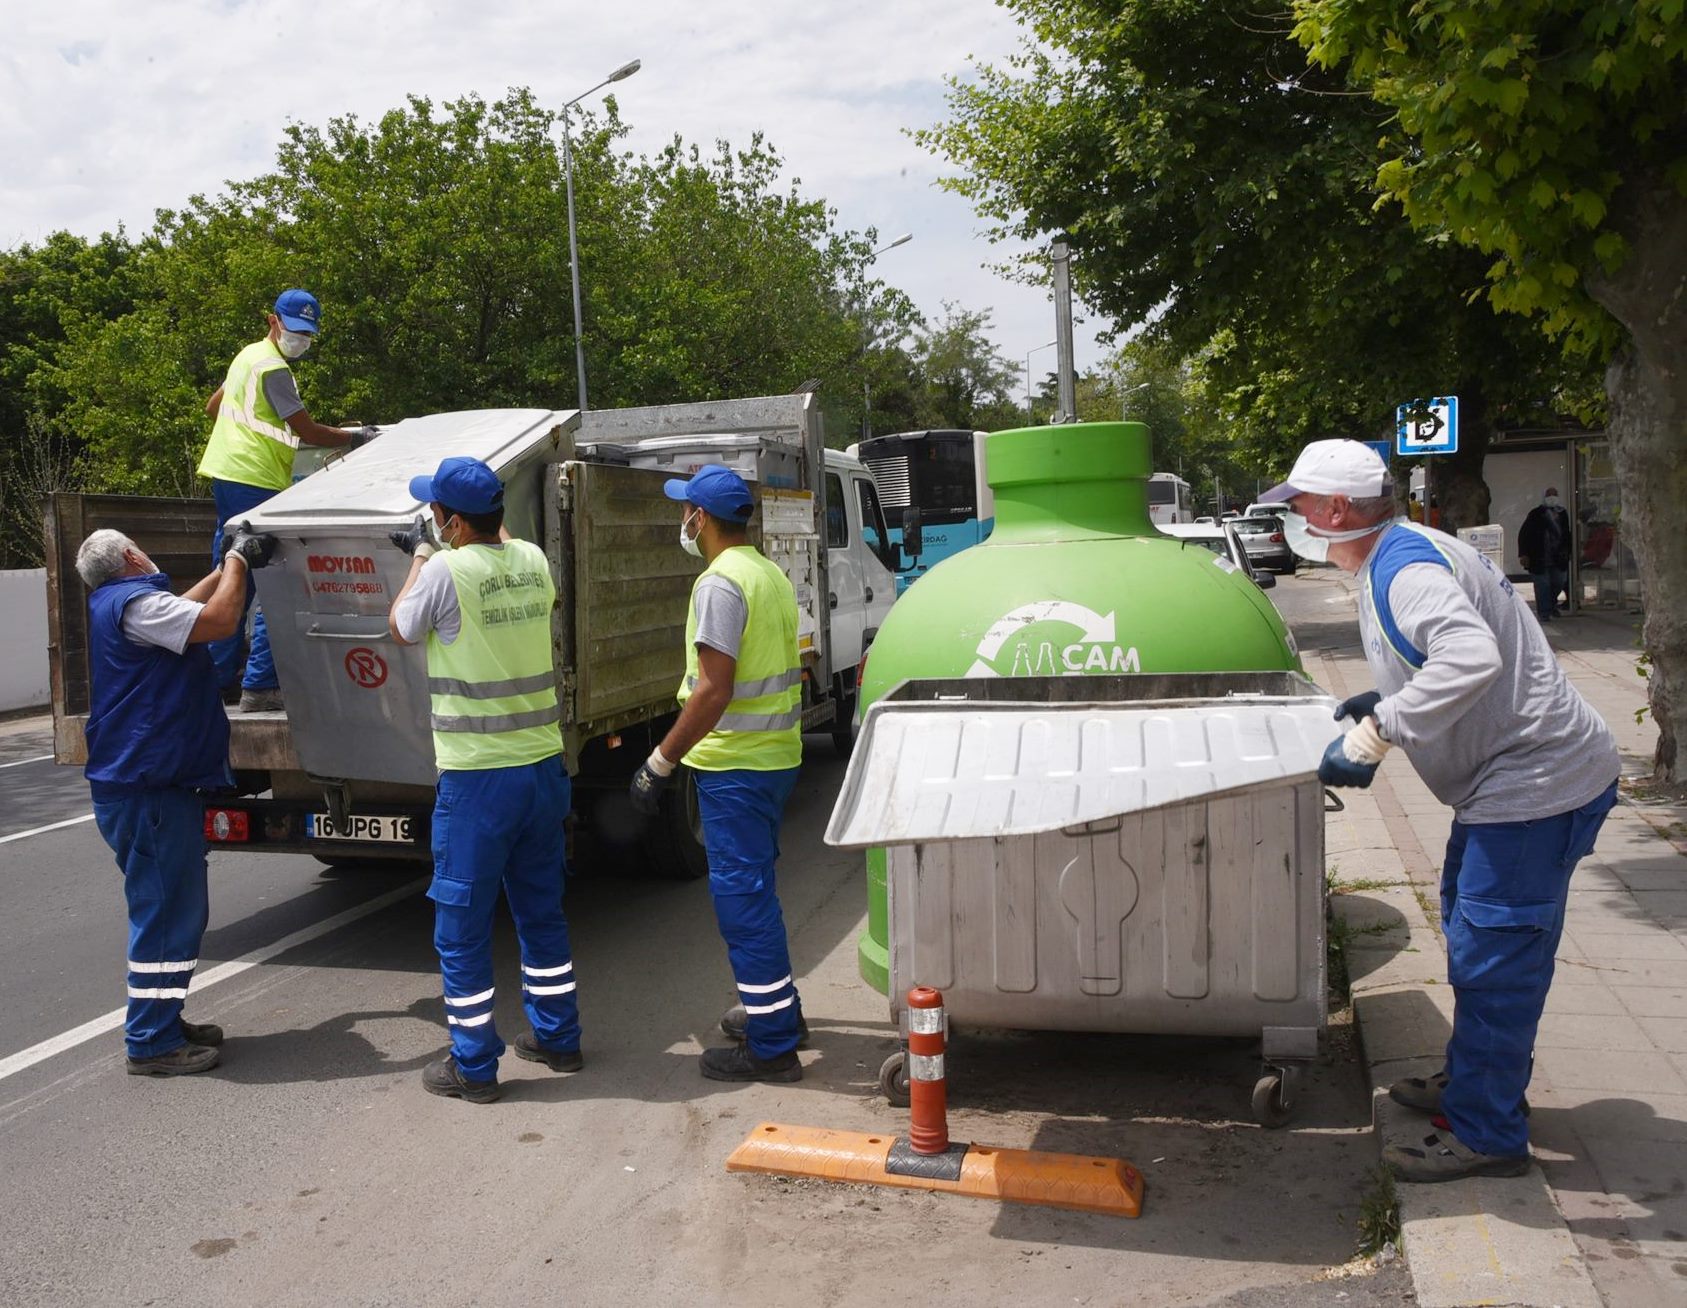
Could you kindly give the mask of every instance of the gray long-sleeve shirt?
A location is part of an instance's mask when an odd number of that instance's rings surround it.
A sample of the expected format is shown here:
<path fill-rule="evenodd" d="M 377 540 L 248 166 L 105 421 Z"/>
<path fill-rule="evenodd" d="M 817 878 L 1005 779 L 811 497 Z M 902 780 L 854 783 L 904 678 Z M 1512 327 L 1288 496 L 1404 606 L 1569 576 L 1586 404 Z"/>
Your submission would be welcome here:
<path fill-rule="evenodd" d="M 1418 531 L 1452 566 L 1417 561 L 1401 568 L 1374 601 L 1362 586 L 1359 625 L 1367 662 L 1383 697 L 1376 712 L 1381 735 L 1404 750 L 1429 789 L 1465 823 L 1526 821 L 1573 810 L 1595 798 L 1617 778 L 1621 764 L 1611 731 L 1565 676 L 1542 631 L 1515 590 L 1481 553 L 1443 532 L 1398 523 L 1377 542 L 1400 530 Z M 1378 618 L 1378 606 L 1391 610 L 1398 634 L 1425 658 L 1416 670 L 1397 651 Z M 1364 584 L 1372 562 L 1369 558 L 1359 577 Z"/>

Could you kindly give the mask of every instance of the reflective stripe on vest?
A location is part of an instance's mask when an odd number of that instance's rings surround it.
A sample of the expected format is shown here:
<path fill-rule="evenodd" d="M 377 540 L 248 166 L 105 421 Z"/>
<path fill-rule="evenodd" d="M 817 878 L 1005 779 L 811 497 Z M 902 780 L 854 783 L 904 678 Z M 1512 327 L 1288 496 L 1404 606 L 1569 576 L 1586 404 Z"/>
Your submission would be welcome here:
<path fill-rule="evenodd" d="M 246 347 L 233 359 L 226 377 L 213 430 L 197 470 L 203 476 L 271 489 L 284 489 L 291 484 L 294 452 L 301 443 L 270 404 L 261 384 L 266 374 L 289 366 L 273 342 L 266 338 Z"/>
<path fill-rule="evenodd" d="M 794 592 L 782 571 L 752 547 L 742 546 L 723 551 L 703 574 L 722 576 L 737 588 L 746 602 L 746 621 L 736 662 L 732 697 L 714 729 L 685 756 L 686 765 L 705 771 L 746 770 L 771 771 L 799 766 L 801 758 L 801 665 L 797 639 L 797 610 Z M 678 696 L 682 704 L 695 691 L 699 673 L 696 633 L 695 587 L 687 623 L 686 648 L 687 668 Z"/>
<path fill-rule="evenodd" d="M 426 643 L 436 764 L 443 770 L 477 770 L 524 765 L 557 755 L 562 748 L 551 639 L 551 619 L 555 591 L 544 552 L 531 542 L 512 540 L 499 547 L 475 545 L 437 555 L 450 571 L 462 619 L 458 639 L 447 645 L 432 631 Z"/>

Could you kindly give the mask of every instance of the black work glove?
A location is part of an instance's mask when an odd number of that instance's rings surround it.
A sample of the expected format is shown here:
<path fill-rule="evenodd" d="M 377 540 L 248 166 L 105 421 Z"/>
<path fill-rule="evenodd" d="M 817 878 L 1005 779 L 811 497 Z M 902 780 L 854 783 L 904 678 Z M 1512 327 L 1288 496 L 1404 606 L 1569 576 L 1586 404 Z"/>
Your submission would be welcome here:
<path fill-rule="evenodd" d="M 629 785 L 629 800 L 635 811 L 647 818 L 654 817 L 658 814 L 661 795 L 673 779 L 672 773 L 664 777 L 656 772 L 650 760 L 646 760 L 635 773 Z"/>
<path fill-rule="evenodd" d="M 1382 696 L 1378 691 L 1369 691 L 1351 697 L 1341 702 L 1337 707 L 1334 713 L 1335 720 L 1339 721 L 1345 718 L 1350 718 L 1356 723 L 1368 716 L 1374 717 Z"/>
<path fill-rule="evenodd" d="M 418 515 L 413 524 L 408 528 L 389 532 L 389 540 L 398 547 L 407 555 L 414 556 L 421 550 L 424 559 L 436 551 L 429 533 L 427 521 L 423 515 Z"/>
<path fill-rule="evenodd" d="M 274 554 L 277 542 L 275 536 L 265 533 L 253 533 L 243 526 L 234 535 L 232 542 L 228 544 L 226 553 L 238 554 L 244 561 L 249 569 L 255 570 L 266 565 Z"/>
<path fill-rule="evenodd" d="M 380 435 L 380 427 L 373 425 L 365 425 L 355 429 L 351 429 L 351 437 L 348 448 L 357 449 L 375 439 Z"/>

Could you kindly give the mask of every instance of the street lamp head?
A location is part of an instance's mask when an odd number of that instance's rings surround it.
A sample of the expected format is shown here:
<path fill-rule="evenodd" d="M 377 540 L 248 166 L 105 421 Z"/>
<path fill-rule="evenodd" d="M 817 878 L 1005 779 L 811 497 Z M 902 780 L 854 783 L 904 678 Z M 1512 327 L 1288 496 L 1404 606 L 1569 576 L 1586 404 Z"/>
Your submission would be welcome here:
<path fill-rule="evenodd" d="M 912 232 L 902 234 L 884 245 L 874 249 L 868 257 L 872 259 L 889 250 L 907 243 L 912 240 Z"/>
<path fill-rule="evenodd" d="M 609 75 L 607 82 L 617 82 L 631 76 L 640 70 L 641 62 L 638 58 L 622 65 Z"/>

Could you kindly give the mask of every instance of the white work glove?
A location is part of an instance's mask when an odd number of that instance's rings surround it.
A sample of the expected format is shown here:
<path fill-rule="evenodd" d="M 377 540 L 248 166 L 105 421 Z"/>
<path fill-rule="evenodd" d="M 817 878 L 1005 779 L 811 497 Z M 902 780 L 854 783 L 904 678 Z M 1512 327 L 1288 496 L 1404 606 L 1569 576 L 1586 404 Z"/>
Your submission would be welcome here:
<path fill-rule="evenodd" d="M 1367 716 L 1360 719 L 1357 725 L 1352 728 L 1341 738 L 1342 752 L 1348 761 L 1358 764 L 1380 764 L 1393 745 L 1381 736 L 1374 716 Z"/>

